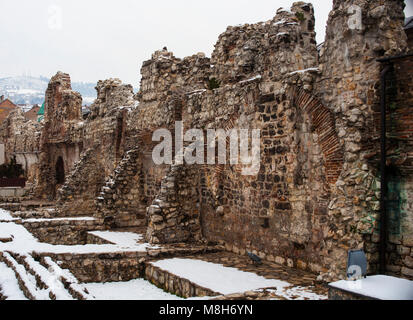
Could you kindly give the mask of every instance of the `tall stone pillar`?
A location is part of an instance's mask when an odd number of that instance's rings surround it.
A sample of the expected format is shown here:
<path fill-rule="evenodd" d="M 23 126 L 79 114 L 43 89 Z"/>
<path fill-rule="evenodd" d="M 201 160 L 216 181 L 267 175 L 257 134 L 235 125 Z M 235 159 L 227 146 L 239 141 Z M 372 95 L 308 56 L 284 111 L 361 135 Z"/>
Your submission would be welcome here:
<path fill-rule="evenodd" d="M 370 264 L 370 271 L 375 272 L 378 260 L 379 223 L 380 215 L 380 179 L 378 167 L 371 159 L 380 156 L 379 137 L 380 128 L 375 125 L 374 116 L 379 109 L 381 64 L 375 59 L 403 53 L 406 49 L 406 37 L 403 30 L 404 2 L 399 0 L 382 0 L 378 1 L 358 0 L 335 0 L 332 11 L 329 16 L 325 42 L 320 53 L 320 75 L 315 88 L 315 92 L 323 103 L 333 112 L 340 143 L 344 151 L 344 164 L 342 173 L 332 191 L 333 197 L 330 203 L 328 213 L 332 227 L 325 241 L 330 253 L 325 259 L 331 267 L 328 273 L 323 276 L 327 279 L 345 275 L 347 249 L 364 248 L 367 252 Z"/>

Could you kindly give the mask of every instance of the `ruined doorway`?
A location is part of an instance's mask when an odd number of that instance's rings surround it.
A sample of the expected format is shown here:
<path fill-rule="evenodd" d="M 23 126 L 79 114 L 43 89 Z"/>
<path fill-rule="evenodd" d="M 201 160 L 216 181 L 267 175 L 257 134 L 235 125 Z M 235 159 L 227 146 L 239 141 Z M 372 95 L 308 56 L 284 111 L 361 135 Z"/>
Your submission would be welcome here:
<path fill-rule="evenodd" d="M 59 185 L 63 184 L 65 180 L 64 162 L 62 157 L 59 157 L 56 163 L 56 169 L 55 167 L 56 177 L 56 184 Z"/>

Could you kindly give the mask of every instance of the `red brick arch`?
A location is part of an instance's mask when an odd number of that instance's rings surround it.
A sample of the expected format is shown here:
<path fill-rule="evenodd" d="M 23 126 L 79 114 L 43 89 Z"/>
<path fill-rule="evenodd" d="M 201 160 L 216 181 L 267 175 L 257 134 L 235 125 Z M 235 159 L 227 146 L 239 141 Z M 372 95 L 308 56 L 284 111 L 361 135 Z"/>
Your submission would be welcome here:
<path fill-rule="evenodd" d="M 342 148 L 341 148 L 336 130 L 334 117 L 331 111 L 321 103 L 321 101 L 301 88 L 294 87 L 290 92 L 292 104 L 296 106 L 301 110 L 309 115 L 312 127 L 316 132 L 318 136 L 318 142 L 321 148 L 325 162 L 325 166 L 328 183 L 332 184 L 336 183 L 342 171 L 344 160 L 344 156 Z"/>

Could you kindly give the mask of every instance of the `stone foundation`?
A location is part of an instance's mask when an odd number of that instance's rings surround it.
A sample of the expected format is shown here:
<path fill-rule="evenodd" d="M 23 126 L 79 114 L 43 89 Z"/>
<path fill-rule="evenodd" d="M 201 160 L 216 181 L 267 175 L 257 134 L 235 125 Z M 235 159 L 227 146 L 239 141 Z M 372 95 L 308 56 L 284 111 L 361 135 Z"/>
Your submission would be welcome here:
<path fill-rule="evenodd" d="M 149 263 L 145 263 L 145 279 L 149 281 L 153 284 L 162 289 L 166 291 L 174 294 L 178 296 L 186 298 L 197 297 L 201 297 L 208 296 L 215 297 L 220 295 L 220 293 L 214 292 L 208 289 L 195 284 L 189 280 L 181 278 L 177 276 L 159 268 L 154 266 Z"/>
<path fill-rule="evenodd" d="M 60 220 L 36 222 L 25 222 L 24 220 L 20 223 L 41 242 L 59 245 L 59 244 L 66 245 L 104 244 L 105 242 L 101 239 L 97 239 L 88 233 L 88 231 L 100 230 L 104 230 L 103 225 L 97 221 L 82 221 Z"/>

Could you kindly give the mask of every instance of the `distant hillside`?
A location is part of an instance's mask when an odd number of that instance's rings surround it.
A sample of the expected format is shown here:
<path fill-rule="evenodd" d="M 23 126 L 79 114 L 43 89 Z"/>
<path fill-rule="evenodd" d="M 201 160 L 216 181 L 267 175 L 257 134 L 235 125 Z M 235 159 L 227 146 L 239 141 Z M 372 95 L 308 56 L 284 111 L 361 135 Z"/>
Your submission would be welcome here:
<path fill-rule="evenodd" d="M 41 105 L 44 101 L 44 96 L 49 80 L 48 78 L 44 77 L 15 76 L 15 77 L 0 78 L 0 95 L 3 95 L 16 104 L 31 104 L 29 105 L 37 104 Z M 96 97 L 95 83 L 73 82 L 72 85 L 73 90 L 78 92 L 83 96 L 83 105 L 91 105 Z"/>

